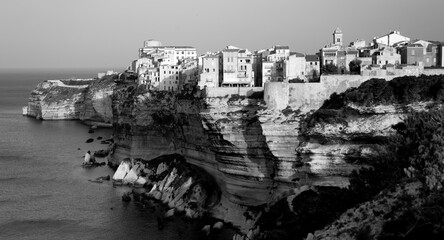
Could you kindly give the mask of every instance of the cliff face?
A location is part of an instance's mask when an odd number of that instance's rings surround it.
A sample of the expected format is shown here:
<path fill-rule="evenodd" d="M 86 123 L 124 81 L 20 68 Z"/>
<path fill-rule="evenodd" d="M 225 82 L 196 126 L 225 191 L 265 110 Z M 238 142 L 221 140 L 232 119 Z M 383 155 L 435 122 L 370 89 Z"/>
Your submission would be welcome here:
<path fill-rule="evenodd" d="M 41 83 L 31 92 L 27 107 L 24 113 L 28 116 L 44 120 L 75 120 L 79 119 L 86 122 L 106 124 L 110 126 L 112 118 L 111 99 L 114 83 L 110 77 L 97 80 L 48 80 Z"/>
<path fill-rule="evenodd" d="M 108 78 L 103 78 L 98 80 L 94 81 L 89 85 L 87 90 L 84 95 L 83 101 L 82 108 L 79 114 L 79 119 L 85 122 L 93 124 L 105 124 L 109 126 L 112 124 L 113 115 L 112 114 L 112 101 L 111 97 L 115 84 L 112 79 Z"/>
<path fill-rule="evenodd" d="M 261 99 L 248 98 L 235 95 L 228 95 L 224 97 L 206 97 L 204 92 L 197 92 L 179 95 L 161 92 L 149 92 L 137 90 L 135 86 L 123 86 L 115 90 L 113 98 L 114 134 L 116 146 L 113 159 L 116 164 L 128 157 L 150 160 L 159 156 L 175 153 L 182 155 L 189 163 L 199 166 L 212 175 L 221 189 L 222 195 L 219 207 L 213 210 L 213 214 L 242 228 L 247 229 L 253 225 L 257 212 L 250 210 L 255 206 L 269 206 L 283 197 L 298 191 L 300 186 L 311 185 L 346 186 L 348 182 L 347 176 L 361 165 L 346 162 L 341 154 L 334 154 L 336 149 L 317 151 L 315 145 L 319 146 L 323 144 L 311 139 L 303 130 L 305 117 L 297 111 L 286 109 L 282 111 L 271 111 L 266 109 Z M 357 149 L 362 145 L 356 145 Z"/>

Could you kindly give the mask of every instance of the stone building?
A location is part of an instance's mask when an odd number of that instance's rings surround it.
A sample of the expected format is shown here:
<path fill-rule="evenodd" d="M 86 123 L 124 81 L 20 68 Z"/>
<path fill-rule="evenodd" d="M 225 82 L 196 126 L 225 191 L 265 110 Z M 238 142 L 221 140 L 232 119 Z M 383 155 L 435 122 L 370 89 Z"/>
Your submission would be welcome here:
<path fill-rule="evenodd" d="M 401 59 L 401 63 L 403 64 L 412 65 L 423 64 L 424 62 L 424 47 L 420 44 L 408 44 L 400 48 Z"/>
<path fill-rule="evenodd" d="M 394 65 L 399 65 L 401 62 L 401 58 L 400 54 L 398 54 L 396 49 L 392 47 L 384 47 L 380 49 L 377 49 L 372 55 L 372 62 L 373 64 L 384 65 L 389 65 L 387 64 Z"/>
<path fill-rule="evenodd" d="M 198 65 L 197 61 L 196 50 L 194 47 L 184 46 L 162 46 L 161 41 L 152 40 L 148 40 L 144 42 L 143 48 L 139 48 L 139 58 L 133 61 L 131 65 L 131 69 L 138 74 L 138 84 L 145 85 L 150 89 L 164 91 L 177 91 L 182 88 L 185 84 L 197 84 L 197 77 Z"/>
<path fill-rule="evenodd" d="M 262 50 L 260 53 L 261 68 L 262 78 L 262 87 L 265 82 L 277 82 L 285 80 L 285 75 L 284 66 L 286 61 L 290 55 L 290 48 L 287 46 L 276 45 L 271 48 L 266 50 Z"/>
<path fill-rule="evenodd" d="M 306 55 L 305 58 L 306 62 L 305 71 L 305 78 L 308 80 L 314 79 L 319 77 L 320 75 L 320 59 L 318 55 Z"/>
<path fill-rule="evenodd" d="M 187 85 L 193 86 L 198 84 L 198 63 L 197 59 L 189 58 L 185 58 L 187 59 L 183 59 L 180 65 L 179 78 L 179 89 L 182 89 Z"/>
<path fill-rule="evenodd" d="M 210 54 L 203 56 L 202 57 L 202 62 L 201 66 L 202 70 L 201 71 L 199 83 L 198 85 L 202 88 L 205 86 L 210 87 L 219 87 L 221 83 L 222 76 L 221 75 L 221 65 L 222 63 L 221 58 L 221 54 L 217 53 L 210 53 Z"/>
<path fill-rule="evenodd" d="M 228 47 L 222 50 L 222 68 L 223 70 L 221 86 L 230 87 L 249 87 L 254 86 L 253 56 L 252 53 L 245 49 L 240 49 L 232 46 L 228 46 Z"/>
<path fill-rule="evenodd" d="M 305 55 L 300 53 L 294 52 L 292 52 L 283 63 L 284 71 L 284 81 L 287 82 L 291 80 L 305 80 L 306 66 L 306 62 Z"/>

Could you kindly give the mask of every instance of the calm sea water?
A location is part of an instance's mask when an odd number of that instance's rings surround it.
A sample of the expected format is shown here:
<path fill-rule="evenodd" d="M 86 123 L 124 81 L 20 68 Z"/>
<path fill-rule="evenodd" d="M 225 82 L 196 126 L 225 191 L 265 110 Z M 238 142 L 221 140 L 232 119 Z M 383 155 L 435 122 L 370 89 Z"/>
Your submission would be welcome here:
<path fill-rule="evenodd" d="M 41 121 L 21 116 L 21 107 L 26 105 L 30 91 L 40 82 L 46 79 L 55 79 L 76 77 L 81 78 L 95 77 L 97 72 L 105 69 L 74 70 L 30 70 L 10 71 L 0 70 L 0 239 L 196 239 L 201 223 L 190 223 L 177 218 L 167 224 L 163 230 L 158 230 L 156 216 L 132 203 L 125 203 L 121 201 L 122 194 L 130 189 L 122 187 L 113 188 L 109 181 L 100 184 L 87 181 L 101 176 L 112 175 L 113 171 L 106 166 L 93 169 L 85 169 L 81 167 L 82 157 L 87 150 L 98 150 L 104 148 L 97 140 L 89 144 L 84 142 L 91 137 L 96 138 L 100 136 L 107 138 L 111 136 L 111 129 L 97 129 L 94 134 L 88 134 L 88 127 L 77 121 Z M 230 233 L 221 232 L 217 239 L 230 239 Z"/>

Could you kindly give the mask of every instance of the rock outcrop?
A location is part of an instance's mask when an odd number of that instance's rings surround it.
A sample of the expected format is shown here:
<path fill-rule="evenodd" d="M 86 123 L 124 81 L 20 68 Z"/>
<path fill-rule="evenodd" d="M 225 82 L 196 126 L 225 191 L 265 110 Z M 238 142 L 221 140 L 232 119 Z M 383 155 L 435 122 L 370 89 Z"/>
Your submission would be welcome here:
<path fill-rule="evenodd" d="M 108 76 L 104 78 L 96 80 L 91 79 L 61 80 L 47 80 L 41 83 L 31 92 L 27 107 L 23 111 L 24 115 L 44 120 L 81 120 L 89 124 L 111 126 L 112 117 L 111 102 L 111 97 L 115 83 L 113 81 L 112 77 Z"/>
<path fill-rule="evenodd" d="M 186 161 L 202 168 L 214 177 L 221 190 L 222 194 L 219 206 L 213 209 L 213 215 L 246 230 L 252 227 L 260 211 L 251 211 L 252 207 L 261 208 L 272 205 L 278 200 L 297 191 L 300 186 L 311 185 L 346 186 L 348 183 L 347 176 L 360 165 L 347 163 L 341 158 L 332 158 L 321 154 L 303 153 L 296 151 L 304 138 L 301 134 L 301 121 L 303 117 L 299 112 L 288 109 L 281 111 L 268 111 L 261 99 L 249 98 L 232 95 L 221 97 L 206 97 L 204 92 L 199 91 L 176 95 L 164 92 L 151 92 L 136 88 L 136 86 L 122 86 L 116 90 L 113 97 L 114 133 L 116 147 L 113 158 L 116 165 L 125 158 L 138 158 L 149 160 L 164 155 L 175 153 L 184 157 Z"/>

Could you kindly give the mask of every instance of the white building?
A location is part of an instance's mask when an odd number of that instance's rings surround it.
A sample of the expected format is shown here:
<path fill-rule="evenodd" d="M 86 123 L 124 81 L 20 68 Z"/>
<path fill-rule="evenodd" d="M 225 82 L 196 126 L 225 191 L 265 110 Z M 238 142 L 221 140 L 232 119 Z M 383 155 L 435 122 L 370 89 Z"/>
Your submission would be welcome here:
<path fill-rule="evenodd" d="M 401 35 L 399 31 L 393 31 L 385 35 L 379 37 L 375 37 L 372 41 L 376 44 L 382 44 L 388 46 L 394 46 L 410 42 L 410 38 Z"/>

